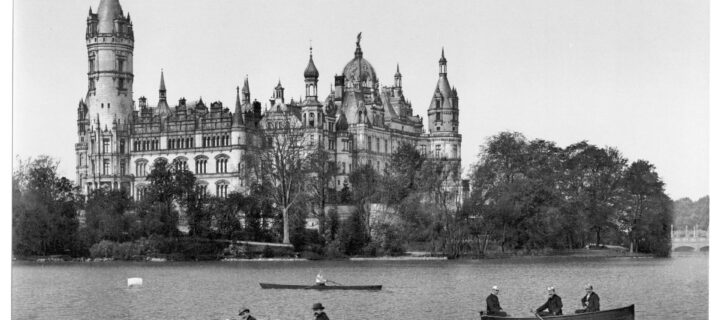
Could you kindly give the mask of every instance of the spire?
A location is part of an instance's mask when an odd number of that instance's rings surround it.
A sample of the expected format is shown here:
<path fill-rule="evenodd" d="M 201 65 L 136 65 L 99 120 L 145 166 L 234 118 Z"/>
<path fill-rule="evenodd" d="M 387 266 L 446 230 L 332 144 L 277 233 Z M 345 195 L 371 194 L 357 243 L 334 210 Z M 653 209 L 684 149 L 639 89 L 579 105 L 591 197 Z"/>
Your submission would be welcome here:
<path fill-rule="evenodd" d="M 444 47 L 442 48 L 441 57 L 439 61 L 439 69 L 440 76 L 445 76 L 447 73 L 447 61 L 444 54 Z"/>
<path fill-rule="evenodd" d="M 170 108 L 166 100 L 166 91 L 164 79 L 164 73 L 162 69 L 161 70 L 161 77 L 159 93 L 159 101 L 156 110 L 156 114 L 160 115 L 161 117 L 165 117 L 170 114 Z"/>
<path fill-rule="evenodd" d="M 161 76 L 159 93 L 160 95 L 160 100 L 166 100 L 166 88 L 164 78 L 164 71 L 165 70 L 161 69 Z"/>
<path fill-rule="evenodd" d="M 399 63 L 397 63 L 395 78 L 397 78 L 401 77 L 401 74 L 399 70 Z"/>
<path fill-rule="evenodd" d="M 236 93 L 236 109 L 240 106 L 241 106 L 240 92 L 240 88 L 238 85 L 236 88 L 237 95 Z"/>
<path fill-rule="evenodd" d="M 245 104 L 250 104 L 250 93 L 248 80 L 248 76 L 246 75 L 243 86 L 242 91 L 242 103 Z"/>
<path fill-rule="evenodd" d="M 235 127 L 239 126 L 244 123 L 243 122 L 243 113 L 242 106 L 240 98 L 240 88 L 238 85 L 236 88 L 237 93 L 235 109 L 233 115 L 233 126 Z"/>

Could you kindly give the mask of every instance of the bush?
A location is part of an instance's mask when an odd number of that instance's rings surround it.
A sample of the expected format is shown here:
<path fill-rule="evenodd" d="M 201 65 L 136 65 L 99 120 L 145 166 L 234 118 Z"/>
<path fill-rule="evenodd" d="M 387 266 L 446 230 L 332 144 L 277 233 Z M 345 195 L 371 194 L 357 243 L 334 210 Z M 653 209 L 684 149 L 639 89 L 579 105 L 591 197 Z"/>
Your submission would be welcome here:
<path fill-rule="evenodd" d="M 325 249 L 325 256 L 328 258 L 332 259 L 336 259 L 345 258 L 344 251 L 341 241 L 339 239 L 335 239 L 328 244 Z"/>
<path fill-rule="evenodd" d="M 109 258 L 113 257 L 114 252 L 114 248 L 116 243 L 108 240 L 104 240 L 91 246 L 89 250 L 91 258 Z"/>
<path fill-rule="evenodd" d="M 262 257 L 265 258 L 273 258 L 275 255 L 274 251 L 269 247 L 271 246 L 265 246 L 262 252 Z"/>

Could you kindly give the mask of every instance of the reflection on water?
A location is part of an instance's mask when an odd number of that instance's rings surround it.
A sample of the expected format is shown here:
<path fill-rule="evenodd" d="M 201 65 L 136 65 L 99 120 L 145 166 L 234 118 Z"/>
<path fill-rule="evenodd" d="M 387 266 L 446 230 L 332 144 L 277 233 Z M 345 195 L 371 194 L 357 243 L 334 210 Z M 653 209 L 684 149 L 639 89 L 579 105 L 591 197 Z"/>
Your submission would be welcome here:
<path fill-rule="evenodd" d="M 470 261 L 410 261 L 234 262 L 180 263 L 133 263 L 129 262 L 42 264 L 14 262 L 12 272 L 12 313 L 14 319 L 214 319 L 237 318 L 237 308 L 247 305 L 259 320 L 292 319 L 312 319 L 311 304 L 321 301 L 331 319 L 388 319 L 392 320 L 445 318 L 462 319 L 479 319 L 477 311 L 485 308 L 484 301 L 492 285 L 500 285 L 500 305 L 512 315 L 527 316 L 530 310 L 545 302 L 545 287 L 552 285 L 563 299 L 565 314 L 579 308 L 584 284 L 591 283 L 600 296 L 602 310 L 635 304 L 637 319 L 655 319 L 671 314 L 684 314 L 683 319 L 708 319 L 708 253 L 680 253 L 669 259 L 627 258 L 529 258 Z M 262 290 L 257 282 L 311 284 L 320 269 L 327 279 L 344 284 L 383 284 L 381 292 L 347 291 Z M 142 277 L 145 284 L 139 288 L 127 289 L 127 278 Z"/>

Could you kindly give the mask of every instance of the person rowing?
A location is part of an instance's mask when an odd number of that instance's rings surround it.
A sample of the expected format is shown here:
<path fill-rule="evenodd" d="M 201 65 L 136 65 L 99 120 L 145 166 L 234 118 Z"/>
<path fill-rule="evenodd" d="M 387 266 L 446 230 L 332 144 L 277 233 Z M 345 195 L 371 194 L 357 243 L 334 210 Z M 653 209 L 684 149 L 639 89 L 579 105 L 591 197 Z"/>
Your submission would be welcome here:
<path fill-rule="evenodd" d="M 585 287 L 586 295 L 582 297 L 581 302 L 584 308 L 576 310 L 575 313 L 580 313 L 595 312 L 600 311 L 600 301 L 599 297 L 593 290 L 592 285 L 588 284 Z"/>
<path fill-rule="evenodd" d="M 562 307 L 563 307 L 561 298 L 555 292 L 555 288 L 551 286 L 547 288 L 548 296 L 548 300 L 541 306 L 535 310 L 535 313 L 540 316 L 557 315 L 562 315 Z M 547 309 L 547 312 L 543 311 Z"/>
<path fill-rule="evenodd" d="M 316 277 L 315 281 L 315 285 L 318 286 L 325 286 L 327 282 L 327 280 L 322 276 L 321 272 L 319 272 Z"/>

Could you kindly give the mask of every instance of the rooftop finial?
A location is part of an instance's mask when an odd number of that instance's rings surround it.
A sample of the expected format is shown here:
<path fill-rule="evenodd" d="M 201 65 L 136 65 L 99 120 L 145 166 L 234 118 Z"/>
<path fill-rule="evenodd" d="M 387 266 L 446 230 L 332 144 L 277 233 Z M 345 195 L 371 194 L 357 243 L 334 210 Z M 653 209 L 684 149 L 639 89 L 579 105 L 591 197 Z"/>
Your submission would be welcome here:
<path fill-rule="evenodd" d="M 357 36 L 356 46 L 355 55 L 356 58 L 362 58 L 363 53 L 361 47 L 360 48 L 360 43 L 362 36 L 362 32 L 359 32 Z"/>

